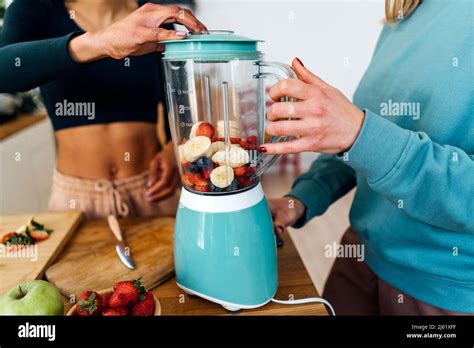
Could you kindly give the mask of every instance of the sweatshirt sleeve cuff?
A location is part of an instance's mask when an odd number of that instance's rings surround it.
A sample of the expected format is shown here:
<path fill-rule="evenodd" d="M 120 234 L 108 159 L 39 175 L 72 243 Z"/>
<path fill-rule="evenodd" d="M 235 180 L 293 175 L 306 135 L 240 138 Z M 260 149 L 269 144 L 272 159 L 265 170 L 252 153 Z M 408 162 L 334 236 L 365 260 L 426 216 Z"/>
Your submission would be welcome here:
<path fill-rule="evenodd" d="M 286 196 L 294 197 L 300 200 L 304 205 L 306 209 L 304 215 L 291 227 L 298 228 L 302 227 L 314 217 L 323 214 L 327 209 L 331 203 L 329 197 L 321 186 L 317 182 L 309 180 L 302 180 L 295 183 L 291 191 Z"/>
<path fill-rule="evenodd" d="M 365 119 L 359 135 L 349 151 L 342 157 L 344 162 L 366 178 L 369 183 L 374 183 L 388 175 L 392 170 L 396 169 L 397 165 L 402 156 L 411 136 L 410 132 L 387 120 L 369 110 L 365 110 Z"/>

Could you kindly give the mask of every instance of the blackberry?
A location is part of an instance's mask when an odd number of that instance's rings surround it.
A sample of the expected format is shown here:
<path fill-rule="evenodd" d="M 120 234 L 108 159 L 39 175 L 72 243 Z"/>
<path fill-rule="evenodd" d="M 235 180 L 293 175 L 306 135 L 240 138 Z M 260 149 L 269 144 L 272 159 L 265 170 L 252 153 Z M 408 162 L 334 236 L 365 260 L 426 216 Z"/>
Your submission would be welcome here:
<path fill-rule="evenodd" d="M 224 189 L 228 192 L 230 192 L 238 190 L 240 187 L 239 183 L 237 179 L 234 179 L 231 184 L 227 187 Z"/>
<path fill-rule="evenodd" d="M 193 162 L 189 163 L 189 165 L 188 170 L 193 173 L 199 173 L 201 170 L 198 164 L 196 163 L 198 162 Z"/>
<path fill-rule="evenodd" d="M 213 168 L 213 164 L 211 160 L 207 157 L 201 157 L 195 162 L 200 169 L 204 171 L 209 169 Z"/>
<path fill-rule="evenodd" d="M 224 192 L 224 189 L 220 188 L 216 186 L 211 182 L 209 182 L 209 186 L 210 192 Z"/>

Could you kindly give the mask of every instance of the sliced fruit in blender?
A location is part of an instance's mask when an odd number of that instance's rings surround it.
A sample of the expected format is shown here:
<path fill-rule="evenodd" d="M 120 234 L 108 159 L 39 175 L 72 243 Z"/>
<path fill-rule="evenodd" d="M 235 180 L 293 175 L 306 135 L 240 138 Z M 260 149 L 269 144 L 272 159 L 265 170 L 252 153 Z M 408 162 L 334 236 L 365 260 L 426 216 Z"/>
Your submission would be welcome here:
<path fill-rule="evenodd" d="M 210 192 L 224 192 L 225 190 L 224 188 L 220 188 L 216 186 L 211 182 L 210 181 L 209 186 Z"/>
<path fill-rule="evenodd" d="M 199 125 L 196 132 L 196 136 L 205 136 L 209 138 L 211 138 L 214 136 L 215 132 L 214 126 L 212 124 L 205 122 Z"/>
<path fill-rule="evenodd" d="M 192 175 L 194 175 L 194 173 L 188 172 L 183 174 L 182 179 L 184 186 L 191 188 L 192 188 L 194 184 L 193 185 Z"/>
<path fill-rule="evenodd" d="M 12 237 L 17 235 L 17 232 L 13 231 L 14 232 L 10 232 L 6 234 L 2 237 L 1 242 L 2 244 L 6 244 L 8 240 Z"/>
<path fill-rule="evenodd" d="M 224 141 L 217 141 L 211 144 L 212 155 L 213 154 L 219 151 L 225 150 L 226 146 Z M 240 144 L 232 144 L 231 142 L 230 146 L 233 147 L 240 147 Z"/>
<path fill-rule="evenodd" d="M 255 174 L 257 169 L 256 166 L 252 165 L 248 166 L 247 167 L 247 171 L 246 175 L 249 177 Z"/>
<path fill-rule="evenodd" d="M 247 167 L 245 165 L 243 166 L 239 166 L 241 167 L 234 168 L 234 172 L 235 176 L 242 176 L 246 175 L 247 171 Z"/>
<path fill-rule="evenodd" d="M 234 174 L 233 170 L 230 166 L 224 165 L 222 165 L 216 168 L 211 172 L 210 179 L 213 185 L 220 188 L 225 188 L 229 186 L 232 182 L 234 178 Z"/>
<path fill-rule="evenodd" d="M 197 136 L 197 132 L 198 128 L 203 122 L 199 121 L 199 122 L 194 123 L 190 131 L 189 138 L 190 136 L 190 139 L 195 137 Z"/>
<path fill-rule="evenodd" d="M 257 141 L 258 139 L 256 135 L 250 135 L 245 138 L 246 141 L 252 144 L 257 144 Z"/>
<path fill-rule="evenodd" d="M 209 192 L 210 190 L 209 186 L 208 184 L 204 185 L 197 185 L 197 183 L 194 187 L 195 190 L 201 192 Z"/>
<path fill-rule="evenodd" d="M 207 180 L 210 180 L 210 175 L 212 171 L 214 168 L 215 167 L 211 167 L 211 168 L 207 170 L 203 170 L 202 172 L 202 176 Z"/>
<path fill-rule="evenodd" d="M 219 151 L 212 156 L 212 161 L 221 165 L 227 165 L 233 168 L 237 168 L 246 164 L 250 161 L 249 155 L 247 151 L 240 147 L 231 147 L 222 151 Z"/>
<path fill-rule="evenodd" d="M 226 146 L 225 147 L 225 142 L 221 141 L 216 141 L 211 144 L 211 148 L 212 154 L 216 153 L 218 151 L 224 150 Z"/>
<path fill-rule="evenodd" d="M 237 137 L 230 137 L 230 140 L 231 144 L 240 144 L 241 140 L 241 138 Z M 219 138 L 219 141 L 225 142 L 225 138 L 224 137 L 220 137 L 222 138 Z"/>
<path fill-rule="evenodd" d="M 180 162 L 183 163 L 187 162 L 187 160 L 184 154 L 184 146 L 185 146 L 183 143 L 182 145 L 178 145 L 178 153 Z"/>
<path fill-rule="evenodd" d="M 213 137 L 215 133 L 215 129 L 213 125 L 207 122 L 196 122 L 192 127 L 190 133 L 190 138 L 193 138 L 197 136 L 205 136 L 209 138 Z"/>
<path fill-rule="evenodd" d="M 208 157 L 201 157 L 195 162 L 200 170 L 207 170 L 213 168 L 213 164 L 210 158 Z"/>
<path fill-rule="evenodd" d="M 237 177 L 237 179 L 241 187 L 247 187 L 252 185 L 255 184 L 255 179 L 251 179 L 247 176 L 239 176 L 241 177 Z"/>
<path fill-rule="evenodd" d="M 199 182 L 202 182 L 200 181 L 204 179 L 203 178 L 200 174 L 196 173 L 188 172 L 183 175 L 183 181 L 189 186 L 191 186 Z"/>
<path fill-rule="evenodd" d="M 255 150 L 257 149 L 257 145 L 249 142 L 246 140 L 242 139 L 240 142 L 240 146 L 245 149 L 248 150 Z"/>
<path fill-rule="evenodd" d="M 209 192 L 209 181 L 204 178 L 205 177 L 198 175 L 200 176 L 195 176 L 192 180 L 194 184 L 194 188 L 196 191 L 205 192 Z"/>
<path fill-rule="evenodd" d="M 34 240 L 39 241 L 45 240 L 49 237 L 49 233 L 47 231 L 43 230 L 33 230 L 29 232 L 30 235 Z"/>
<path fill-rule="evenodd" d="M 211 142 L 209 138 L 204 136 L 196 136 L 188 141 L 187 143 L 183 145 L 183 153 L 186 160 L 192 162 L 196 161 L 199 158 L 203 156 L 209 157 L 211 154 Z"/>
<path fill-rule="evenodd" d="M 236 179 L 235 178 L 232 182 L 226 189 L 227 192 L 230 192 L 238 190 L 241 186 L 238 180 Z"/>

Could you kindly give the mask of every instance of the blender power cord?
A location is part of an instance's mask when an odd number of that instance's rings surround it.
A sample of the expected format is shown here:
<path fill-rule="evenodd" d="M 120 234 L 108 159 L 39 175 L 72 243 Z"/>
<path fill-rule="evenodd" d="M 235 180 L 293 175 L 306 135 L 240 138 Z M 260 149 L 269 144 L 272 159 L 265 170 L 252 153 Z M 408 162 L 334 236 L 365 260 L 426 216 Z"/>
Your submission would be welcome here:
<path fill-rule="evenodd" d="M 283 304 L 290 304 L 288 305 L 295 304 L 316 303 L 321 303 L 325 304 L 330 310 L 333 317 L 334 316 L 336 315 L 334 310 L 332 306 L 326 299 L 318 297 L 311 297 L 313 298 L 309 298 L 290 300 L 286 301 L 280 300 L 274 298 L 273 297 L 271 301 L 276 303 Z"/>

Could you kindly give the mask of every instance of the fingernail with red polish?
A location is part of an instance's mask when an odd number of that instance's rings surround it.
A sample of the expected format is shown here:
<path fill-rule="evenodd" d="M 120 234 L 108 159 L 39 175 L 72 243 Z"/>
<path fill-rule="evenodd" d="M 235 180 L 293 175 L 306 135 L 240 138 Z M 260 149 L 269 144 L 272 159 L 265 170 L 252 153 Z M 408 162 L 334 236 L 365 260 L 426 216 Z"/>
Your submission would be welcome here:
<path fill-rule="evenodd" d="M 297 57 L 295 58 L 304 68 L 304 65 L 302 61 Z"/>
<path fill-rule="evenodd" d="M 260 151 L 258 152 L 263 152 L 263 153 L 267 152 L 267 149 L 265 147 L 261 146 L 259 146 L 258 150 Z"/>

